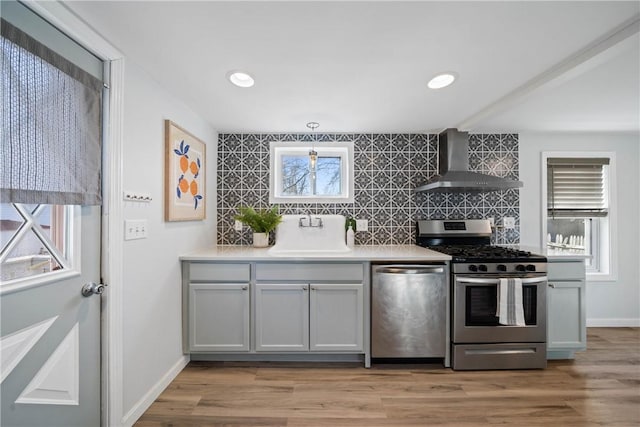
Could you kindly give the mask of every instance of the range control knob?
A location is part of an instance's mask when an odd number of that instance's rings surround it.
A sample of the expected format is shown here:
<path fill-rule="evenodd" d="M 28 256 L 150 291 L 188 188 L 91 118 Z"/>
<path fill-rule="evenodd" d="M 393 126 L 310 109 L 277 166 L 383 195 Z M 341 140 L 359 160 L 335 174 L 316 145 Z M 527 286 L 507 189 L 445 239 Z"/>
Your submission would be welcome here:
<path fill-rule="evenodd" d="M 482 264 L 478 266 L 479 271 L 484 272 L 488 271 L 487 270 L 487 266 L 483 264 Z"/>
<path fill-rule="evenodd" d="M 531 264 L 530 264 L 526 266 L 526 270 L 531 272 L 535 272 L 536 270 L 536 269 L 535 265 Z"/>
<path fill-rule="evenodd" d="M 471 265 L 468 266 L 468 270 L 474 272 L 476 272 L 478 269 L 476 265 L 471 264 Z"/>
<path fill-rule="evenodd" d="M 498 264 L 496 268 L 498 269 L 496 270 L 503 272 L 507 271 L 507 269 L 506 265 L 502 264 Z"/>
<path fill-rule="evenodd" d="M 525 270 L 525 266 L 521 264 L 520 264 L 515 267 L 516 271 L 520 272 L 524 272 Z"/>

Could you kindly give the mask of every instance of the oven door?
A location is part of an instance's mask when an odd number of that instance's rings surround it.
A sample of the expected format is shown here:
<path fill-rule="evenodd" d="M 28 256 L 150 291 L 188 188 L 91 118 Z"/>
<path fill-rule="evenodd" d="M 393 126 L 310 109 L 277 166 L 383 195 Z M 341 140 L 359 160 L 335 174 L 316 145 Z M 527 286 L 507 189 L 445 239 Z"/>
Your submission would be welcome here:
<path fill-rule="evenodd" d="M 486 275 L 481 277 L 468 275 L 454 275 L 453 294 L 453 343 L 483 343 L 546 342 L 546 298 L 547 276 L 529 276 L 521 277 L 523 286 L 523 307 L 526 326 L 510 326 L 500 325 L 496 316 L 497 298 L 497 290 L 500 278 Z"/>

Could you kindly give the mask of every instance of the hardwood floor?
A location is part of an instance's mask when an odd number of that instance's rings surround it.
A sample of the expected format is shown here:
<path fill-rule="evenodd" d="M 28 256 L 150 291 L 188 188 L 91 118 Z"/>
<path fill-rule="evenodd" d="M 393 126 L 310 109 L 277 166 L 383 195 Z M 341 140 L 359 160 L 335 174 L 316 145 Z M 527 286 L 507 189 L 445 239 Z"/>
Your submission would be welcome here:
<path fill-rule="evenodd" d="M 167 426 L 305 426 L 450 426 L 507 425 L 530 426 L 640 426 L 640 328 L 589 328 L 588 333 L 588 350 L 578 354 L 574 361 L 550 361 L 547 370 L 523 371 L 485 371 L 463 372 L 431 366 L 384 365 L 366 369 L 357 365 L 313 364 L 265 364 L 194 362 L 188 365 L 137 422 L 136 427 Z"/>

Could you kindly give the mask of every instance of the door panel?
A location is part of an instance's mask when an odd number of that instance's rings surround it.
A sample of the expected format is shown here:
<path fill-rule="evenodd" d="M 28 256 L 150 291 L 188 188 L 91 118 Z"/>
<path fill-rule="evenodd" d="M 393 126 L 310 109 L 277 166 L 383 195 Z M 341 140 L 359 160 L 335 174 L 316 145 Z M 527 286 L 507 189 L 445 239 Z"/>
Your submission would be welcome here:
<path fill-rule="evenodd" d="M 309 307 L 308 284 L 256 284 L 255 288 L 256 296 L 255 309 L 256 351 L 279 351 L 283 352 L 300 351 L 309 351 Z"/>
<path fill-rule="evenodd" d="M 310 351 L 362 351 L 363 347 L 364 324 L 363 305 L 363 284 L 312 284 L 310 298 Z"/>
<path fill-rule="evenodd" d="M 583 309 L 584 305 L 584 281 L 559 281 L 555 280 L 549 285 L 548 292 L 548 350 L 567 349 L 572 349 L 581 350 L 586 348 L 586 333 Z"/>
<path fill-rule="evenodd" d="M 0 347 L 2 351 L 2 383 L 0 387 L 2 406 L 0 424 L 4 426 L 74 426 L 91 427 L 100 425 L 100 296 L 82 297 L 81 290 L 83 284 L 90 281 L 100 282 L 100 207 L 81 207 L 80 211 L 81 221 L 81 248 L 73 248 L 81 251 L 81 268 L 78 276 L 4 294 L 0 298 Z"/>
<path fill-rule="evenodd" d="M 249 283 L 197 283 L 189 285 L 189 313 L 190 347 L 191 351 L 249 351 L 250 347 L 250 310 Z"/>

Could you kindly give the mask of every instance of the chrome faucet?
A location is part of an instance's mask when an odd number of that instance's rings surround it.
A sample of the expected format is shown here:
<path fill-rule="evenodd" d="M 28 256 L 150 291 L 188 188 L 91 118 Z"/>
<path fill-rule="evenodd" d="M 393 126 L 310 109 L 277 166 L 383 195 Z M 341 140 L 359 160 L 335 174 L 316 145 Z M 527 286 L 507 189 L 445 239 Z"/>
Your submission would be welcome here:
<path fill-rule="evenodd" d="M 305 217 L 301 217 L 299 218 L 299 222 L 298 224 L 300 228 L 309 226 L 307 225 L 305 225 L 304 222 Z M 310 213 L 309 216 L 308 223 L 309 225 L 311 224 Z"/>
<path fill-rule="evenodd" d="M 303 228 L 306 227 L 319 228 L 323 228 L 323 223 L 322 219 L 318 217 L 314 218 L 313 219 L 310 212 L 308 212 L 305 217 L 303 217 L 299 218 L 299 227 Z M 316 220 L 316 224 L 314 226 L 314 219 Z M 307 220 L 305 225 L 305 219 Z"/>

